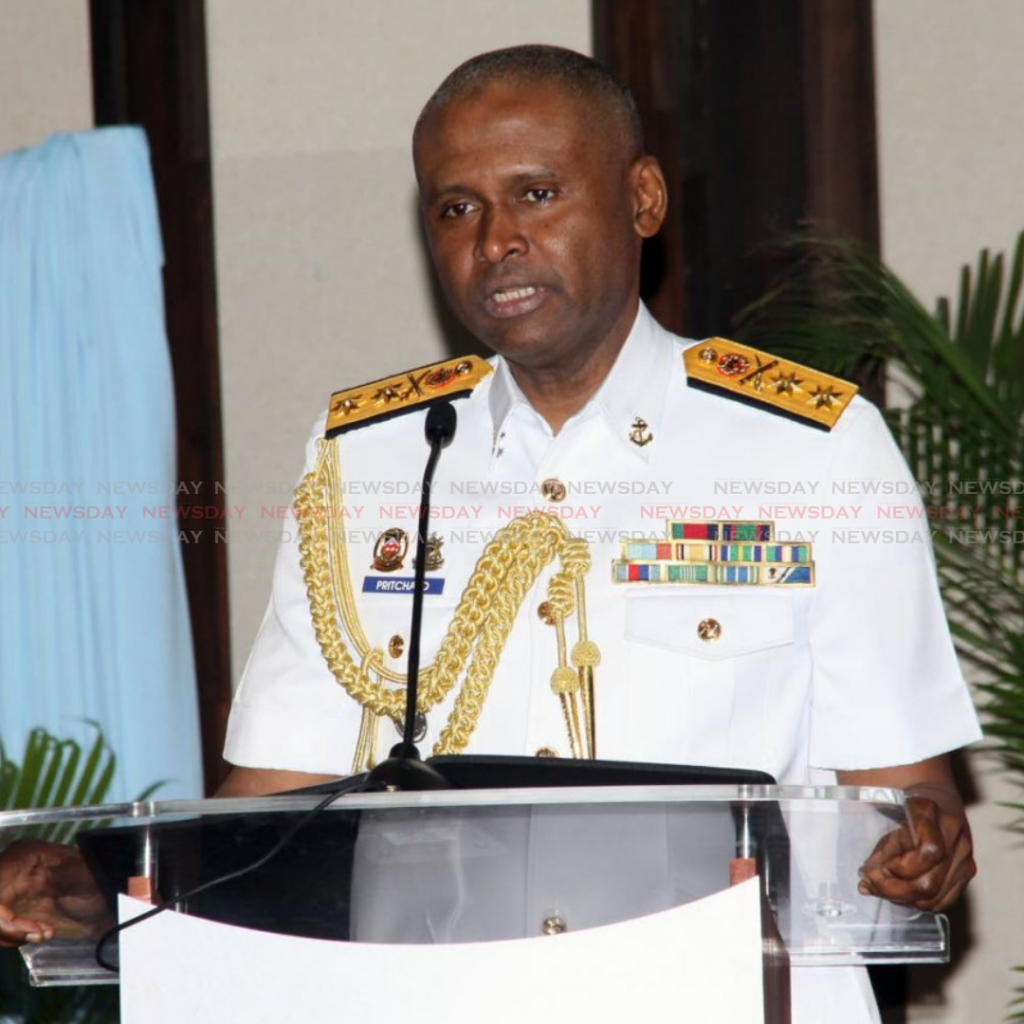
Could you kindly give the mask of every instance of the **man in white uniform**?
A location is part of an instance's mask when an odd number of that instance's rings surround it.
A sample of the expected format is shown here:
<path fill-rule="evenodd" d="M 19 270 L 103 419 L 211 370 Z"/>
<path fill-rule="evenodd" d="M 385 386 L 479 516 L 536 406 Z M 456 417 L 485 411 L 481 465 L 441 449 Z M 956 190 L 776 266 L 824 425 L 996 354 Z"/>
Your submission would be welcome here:
<path fill-rule="evenodd" d="M 458 409 L 459 433 L 441 460 L 434 501 L 438 537 L 425 612 L 424 663 L 436 653 L 487 537 L 530 508 L 544 506 L 590 543 L 592 566 L 585 575 L 587 630 L 602 652 L 595 674 L 596 754 L 602 758 L 760 768 L 791 784 L 826 780 L 909 789 L 918 840 L 900 834 L 864 873 L 862 892 L 937 912 L 951 906 L 975 872 L 970 833 L 945 754 L 980 736 L 971 701 L 959 672 L 937 591 L 926 527 L 912 517 L 903 532 L 872 541 L 868 532 L 888 517 L 878 498 L 848 497 L 854 484 L 913 482 L 878 413 L 846 384 L 716 339 L 695 349 L 661 329 L 638 301 L 641 241 L 657 232 L 666 213 L 666 186 L 656 159 L 644 154 L 633 98 L 586 57 L 530 46 L 476 58 L 454 72 L 428 103 L 416 127 L 414 153 L 426 238 L 444 293 L 460 320 L 498 356 Z M 285 543 L 278 557 L 272 600 L 233 707 L 225 756 L 236 766 L 221 792 L 234 795 L 284 790 L 341 774 L 383 755 L 397 736 L 388 726 L 379 737 L 329 667 L 314 633 L 297 543 Z M 417 499 L 388 498 L 418 481 L 426 455 L 417 373 L 335 395 L 329 426 L 370 405 L 378 413 L 347 431 L 332 446 L 335 495 L 364 508 L 343 552 L 358 625 L 346 620 L 342 636 L 364 667 L 402 670 L 410 599 L 386 574 L 411 570 Z M 560 658 L 549 606 L 551 565 L 524 598 L 467 744 L 445 732 L 457 686 L 428 713 L 427 747 L 476 753 L 571 755 L 585 746 L 548 683 Z M 771 539 L 813 540 L 812 551 L 786 550 L 815 564 L 792 586 L 642 584 L 644 548 L 622 548 L 623 537 L 651 538 L 676 521 L 718 529 L 726 522 L 771 522 Z M 877 1019 L 863 977 L 846 972 L 816 972 L 817 986 L 794 985 L 795 1021 Z M 796 483 L 799 501 L 751 497 L 745 482 Z M 315 468 L 323 421 L 313 430 L 305 470 Z M 457 362 L 438 368 L 438 382 L 470 368 Z M 829 1009 L 805 992 L 832 985 Z"/>
<path fill-rule="evenodd" d="M 476 58 L 455 71 L 426 105 L 413 141 L 427 242 L 445 295 L 462 322 L 497 355 L 490 368 L 465 361 L 413 373 L 334 396 L 329 425 L 347 430 L 330 446 L 331 502 L 342 502 L 351 518 L 331 556 L 348 571 L 331 597 L 342 607 L 340 637 L 356 667 L 328 663 L 314 629 L 298 543 L 281 545 L 271 602 L 233 706 L 225 757 L 235 766 L 221 794 L 259 794 L 304 786 L 349 772 L 384 754 L 397 737 L 338 683 L 395 684 L 403 668 L 410 600 L 403 581 L 412 575 L 418 482 L 425 458 L 423 393 L 431 382 L 442 392 L 459 373 L 476 383 L 457 404 L 459 432 L 439 463 L 423 647 L 425 665 L 436 655 L 488 537 L 539 505 L 589 542 L 590 569 L 580 574 L 587 635 L 601 651 L 594 676 L 594 752 L 601 758 L 759 768 L 790 784 L 823 781 L 910 789 L 918 844 L 899 833 L 864 873 L 862 892 L 938 912 L 953 904 L 975 872 L 970 834 L 945 753 L 978 738 L 977 720 L 956 663 L 937 592 L 926 526 L 913 517 L 887 542 L 866 535 L 887 516 L 876 497 L 849 496 L 849 483 L 908 484 L 910 476 L 878 413 L 845 383 L 718 339 L 694 347 L 660 329 L 638 300 L 641 241 L 657 233 L 666 213 L 666 186 L 656 159 L 645 154 L 631 96 L 590 59 L 548 47 L 524 47 Z M 571 756 L 589 748 L 549 682 L 567 665 L 549 585 L 557 560 L 526 591 L 481 705 L 457 730 L 447 730 L 459 686 L 440 696 L 427 715 L 427 744 L 456 752 Z M 813 971 L 818 985 L 794 984 L 794 1021 L 837 1024 L 878 1019 L 859 972 Z M 674 524 L 687 541 L 752 540 L 757 554 L 721 555 L 748 575 L 708 576 L 689 566 L 690 585 L 677 585 L 653 541 Z M 305 471 L 326 472 L 318 457 L 324 421 L 313 430 Z M 758 496 L 747 483 L 788 482 L 788 498 Z M 761 558 L 781 557 L 783 566 L 749 566 Z M 830 985 L 829 1008 L 814 993 Z"/>

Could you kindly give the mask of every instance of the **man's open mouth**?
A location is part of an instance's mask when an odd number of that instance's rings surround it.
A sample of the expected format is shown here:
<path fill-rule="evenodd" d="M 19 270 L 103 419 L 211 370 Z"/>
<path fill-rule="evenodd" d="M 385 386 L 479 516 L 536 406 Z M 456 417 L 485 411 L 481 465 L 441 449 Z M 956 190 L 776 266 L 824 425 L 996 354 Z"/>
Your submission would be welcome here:
<path fill-rule="evenodd" d="M 493 299 L 497 304 L 502 304 L 529 297 L 536 294 L 537 289 L 532 286 L 524 286 L 511 289 L 500 290 L 492 294 Z"/>
<path fill-rule="evenodd" d="M 533 311 L 540 306 L 547 294 L 544 288 L 532 285 L 519 285 L 495 289 L 487 295 L 486 305 L 492 316 L 505 318 L 524 315 Z"/>

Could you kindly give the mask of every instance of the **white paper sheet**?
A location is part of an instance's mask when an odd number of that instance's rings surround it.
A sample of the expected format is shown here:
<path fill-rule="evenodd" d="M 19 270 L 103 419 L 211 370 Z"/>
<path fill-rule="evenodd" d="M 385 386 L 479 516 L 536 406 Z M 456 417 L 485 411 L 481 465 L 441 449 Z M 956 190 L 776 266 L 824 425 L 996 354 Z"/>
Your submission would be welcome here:
<path fill-rule="evenodd" d="M 524 1021 L 698 1021 L 719 1024 L 763 1024 L 761 933 L 758 883 L 755 879 L 688 905 L 611 926 L 524 940 L 417 946 L 330 942 L 260 932 L 165 912 L 121 934 L 122 1024 L 273 1024 L 326 1021 L 383 1024 L 412 1019 L 421 1024 L 520 1024 Z M 121 896 L 119 907 L 122 920 L 139 912 L 140 904 Z"/>

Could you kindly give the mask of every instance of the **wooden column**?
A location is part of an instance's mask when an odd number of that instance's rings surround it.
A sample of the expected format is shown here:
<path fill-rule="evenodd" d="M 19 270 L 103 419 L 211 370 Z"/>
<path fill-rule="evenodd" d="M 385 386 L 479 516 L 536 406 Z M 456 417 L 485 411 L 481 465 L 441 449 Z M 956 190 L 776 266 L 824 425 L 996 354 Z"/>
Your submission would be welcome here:
<path fill-rule="evenodd" d="M 594 52 L 634 89 L 648 128 L 649 149 L 664 162 L 671 190 L 669 220 L 661 249 L 645 277 L 645 296 L 660 319 L 673 330 L 696 337 L 729 333 L 734 314 L 764 293 L 782 266 L 767 243 L 809 221 L 845 233 L 877 249 L 879 237 L 871 0 L 593 0 Z"/>
<path fill-rule="evenodd" d="M 164 282 L 167 330 L 175 385 L 179 480 L 202 485 L 178 496 L 179 504 L 223 508 L 223 468 L 204 2 L 200 0 L 90 0 L 95 120 L 97 125 L 138 124 L 146 130 L 150 145 L 165 254 Z M 226 770 L 221 755 L 231 693 L 226 546 L 221 521 L 192 522 L 202 535 L 197 543 L 182 545 L 197 674 L 205 778 L 208 791 L 216 787 Z"/>
<path fill-rule="evenodd" d="M 800 6 L 802 39 L 803 101 L 806 142 L 808 216 L 833 231 L 855 238 L 877 252 L 880 247 L 879 201 L 872 10 L 871 0 L 803 0 Z"/>
<path fill-rule="evenodd" d="M 683 333 L 689 317 L 689 276 L 694 264 L 701 262 L 693 248 L 701 232 L 694 231 L 703 216 L 700 208 L 687 208 L 698 193 L 686 176 L 696 155 L 686 136 L 686 126 L 694 117 L 691 106 L 699 101 L 691 86 L 689 71 L 692 66 L 695 10 L 687 0 L 678 3 L 644 0 L 593 0 L 594 54 L 634 91 L 643 119 L 647 149 L 658 157 L 666 177 L 669 193 L 669 215 L 659 235 L 645 244 L 642 272 L 642 294 L 654 314 L 665 327 Z"/>

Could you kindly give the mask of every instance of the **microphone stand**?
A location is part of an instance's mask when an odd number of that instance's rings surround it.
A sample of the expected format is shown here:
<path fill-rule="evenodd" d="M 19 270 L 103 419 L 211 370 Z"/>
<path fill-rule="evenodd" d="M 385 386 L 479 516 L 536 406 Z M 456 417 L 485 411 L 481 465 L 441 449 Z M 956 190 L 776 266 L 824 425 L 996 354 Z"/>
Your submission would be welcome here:
<path fill-rule="evenodd" d="M 418 522 L 418 542 L 414 564 L 414 589 L 408 658 L 406 711 L 402 741 L 391 749 L 389 757 L 370 771 L 362 788 L 366 790 L 399 790 L 420 791 L 452 788 L 450 782 L 434 768 L 423 762 L 414 741 L 419 679 L 420 647 L 426 566 L 426 557 L 432 482 L 442 449 L 449 445 L 455 434 L 457 416 L 454 408 L 448 401 L 429 408 L 425 425 L 425 435 L 431 449 L 424 473 Z"/>

